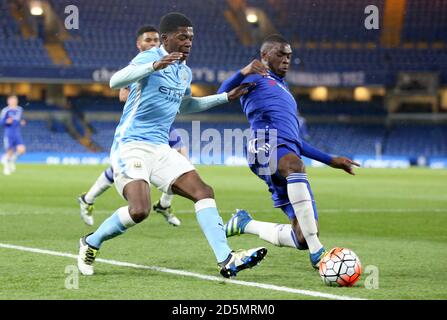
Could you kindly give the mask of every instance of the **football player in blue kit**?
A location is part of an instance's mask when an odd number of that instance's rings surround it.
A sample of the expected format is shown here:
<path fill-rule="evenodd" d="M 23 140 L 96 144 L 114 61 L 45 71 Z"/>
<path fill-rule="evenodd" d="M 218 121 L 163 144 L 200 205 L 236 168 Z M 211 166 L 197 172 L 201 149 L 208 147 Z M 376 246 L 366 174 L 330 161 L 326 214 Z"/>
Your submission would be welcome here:
<path fill-rule="evenodd" d="M 343 169 L 350 174 L 354 174 L 353 167 L 359 165 L 346 157 L 334 157 L 318 150 L 303 140 L 298 117 L 298 106 L 284 79 L 289 69 L 292 55 L 292 50 L 288 41 L 279 35 L 272 35 L 265 39 L 260 49 L 261 61 L 255 60 L 244 68 L 222 83 L 217 93 L 224 92 L 245 83 L 253 84 L 248 93 L 240 99 L 243 109 L 250 124 L 251 136 L 248 146 L 248 161 L 251 170 L 266 183 L 272 195 L 274 206 L 281 209 L 290 220 L 290 224 L 278 224 L 254 220 L 245 210 L 238 210 L 225 225 L 227 236 L 231 236 L 244 233 L 256 234 L 262 239 L 279 246 L 286 246 L 301 249 L 309 249 L 311 265 L 318 269 L 320 260 L 325 253 L 325 249 L 319 239 L 318 216 L 314 198 L 307 176 L 302 156 L 316 160 L 335 168 Z"/>
<path fill-rule="evenodd" d="M 3 137 L 5 153 L 2 158 L 3 170 L 4 175 L 9 175 L 16 171 L 16 167 L 15 162 L 20 155 L 24 154 L 26 150 L 21 133 L 21 127 L 27 124 L 23 118 L 23 108 L 18 105 L 18 96 L 12 95 L 7 98 L 7 106 L 1 111 L 0 122 L 4 127 L 4 135 Z"/>

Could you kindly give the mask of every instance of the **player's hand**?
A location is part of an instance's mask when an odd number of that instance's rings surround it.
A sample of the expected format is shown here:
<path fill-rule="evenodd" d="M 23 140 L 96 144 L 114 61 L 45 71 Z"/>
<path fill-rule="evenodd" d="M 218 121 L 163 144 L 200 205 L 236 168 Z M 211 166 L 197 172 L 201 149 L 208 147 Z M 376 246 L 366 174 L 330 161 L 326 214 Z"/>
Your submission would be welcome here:
<path fill-rule="evenodd" d="M 14 119 L 10 117 L 6 119 L 6 124 L 12 124 L 14 120 L 12 120 Z"/>
<path fill-rule="evenodd" d="M 334 157 L 331 162 L 330 166 L 334 168 L 341 169 L 352 175 L 355 175 L 354 170 L 354 166 L 360 167 L 360 164 L 359 164 L 348 158 L 344 157 Z"/>
<path fill-rule="evenodd" d="M 26 120 L 21 120 L 20 124 L 22 125 L 20 126 L 25 126 L 26 124 Z"/>
<path fill-rule="evenodd" d="M 236 87 L 229 92 L 227 94 L 229 102 L 230 101 L 238 99 L 244 95 L 248 93 L 249 89 L 255 86 L 255 83 L 245 83 Z"/>
<path fill-rule="evenodd" d="M 165 68 L 173 64 L 177 61 L 183 58 L 183 53 L 177 52 L 173 52 L 163 57 L 161 60 L 157 61 L 153 64 L 154 70 L 157 71 Z"/>
<path fill-rule="evenodd" d="M 267 66 L 266 66 L 260 61 L 256 59 L 251 62 L 251 63 L 244 67 L 241 71 L 242 75 L 246 76 L 250 74 L 258 74 L 262 76 L 266 76 L 269 74 L 267 73 L 268 69 Z"/>
<path fill-rule="evenodd" d="M 119 101 L 123 103 L 125 103 L 127 101 L 130 91 L 128 88 L 121 88 L 119 92 Z"/>

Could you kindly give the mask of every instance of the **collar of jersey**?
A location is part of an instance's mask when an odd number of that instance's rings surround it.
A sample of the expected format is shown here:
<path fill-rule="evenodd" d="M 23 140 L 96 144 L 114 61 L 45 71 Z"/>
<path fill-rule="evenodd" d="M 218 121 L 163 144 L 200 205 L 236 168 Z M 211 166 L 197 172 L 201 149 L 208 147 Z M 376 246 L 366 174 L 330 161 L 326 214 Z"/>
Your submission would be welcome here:
<path fill-rule="evenodd" d="M 274 73 L 270 70 L 266 71 L 268 72 L 270 76 L 277 80 L 281 81 L 283 84 L 285 80 L 283 79 L 285 78 L 280 77 Z"/>
<path fill-rule="evenodd" d="M 162 45 L 159 47 L 164 57 L 165 56 L 169 54 L 165 49 L 163 45 Z M 186 65 L 186 61 L 183 61 L 182 64 Z"/>

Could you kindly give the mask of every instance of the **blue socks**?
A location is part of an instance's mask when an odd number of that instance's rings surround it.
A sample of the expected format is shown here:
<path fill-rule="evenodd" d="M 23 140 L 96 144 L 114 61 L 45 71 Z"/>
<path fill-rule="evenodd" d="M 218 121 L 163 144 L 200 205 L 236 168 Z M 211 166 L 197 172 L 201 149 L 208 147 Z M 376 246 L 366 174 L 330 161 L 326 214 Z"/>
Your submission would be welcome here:
<path fill-rule="evenodd" d="M 214 199 L 204 199 L 195 203 L 196 215 L 198 221 L 201 228 L 207 239 L 209 244 L 212 248 L 218 262 L 222 262 L 226 260 L 231 252 L 232 251 L 228 245 L 226 235 L 224 229 L 223 219 L 219 216 Z"/>
<path fill-rule="evenodd" d="M 224 224 L 222 218 L 219 216 L 214 199 L 204 199 L 199 201 L 195 204 L 196 212 L 196 216 L 200 226 L 214 252 L 215 255 L 218 262 L 224 262 L 232 251 L 228 245 L 226 235 L 224 229 Z M 128 212 L 128 207 L 122 207 L 116 211 L 113 215 L 104 221 L 95 232 L 86 238 L 86 242 L 90 245 L 99 249 L 104 241 L 111 239 L 125 232 L 127 229 L 136 224 L 132 220 Z"/>
<path fill-rule="evenodd" d="M 98 249 L 99 249 L 104 241 L 111 239 L 125 232 L 129 226 L 124 226 L 120 219 L 120 215 L 127 213 L 129 215 L 127 207 L 124 207 L 117 210 L 114 214 L 104 221 L 94 233 L 90 235 L 86 238 L 86 242 L 90 245 Z"/>

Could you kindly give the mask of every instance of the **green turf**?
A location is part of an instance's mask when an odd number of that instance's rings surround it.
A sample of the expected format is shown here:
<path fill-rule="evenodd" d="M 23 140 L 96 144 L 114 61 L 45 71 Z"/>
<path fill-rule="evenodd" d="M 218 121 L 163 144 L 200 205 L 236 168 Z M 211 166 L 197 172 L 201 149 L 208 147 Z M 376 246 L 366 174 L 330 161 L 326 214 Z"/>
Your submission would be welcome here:
<path fill-rule="evenodd" d="M 375 266 L 379 269 L 379 289 L 365 289 L 366 273 L 355 288 L 331 288 L 324 285 L 316 272 L 311 269 L 307 253 L 288 248 L 278 248 L 251 235 L 230 238 L 229 243 L 235 248 L 265 245 L 269 250 L 267 258 L 259 267 L 240 273 L 237 279 L 346 296 L 373 299 L 447 299 L 447 171 L 418 169 L 397 170 L 359 169 L 355 178 L 329 168 L 309 169 L 309 174 L 319 209 L 321 238 L 326 247 L 341 246 L 349 247 L 358 254 L 364 267 Z M 0 248 L 0 299 L 264 299 L 316 299 L 308 296 L 237 285 L 221 281 L 215 282 L 149 270 L 134 269 L 100 263 L 96 265 L 97 274 L 92 277 L 80 277 L 78 289 L 65 289 L 67 266 L 75 265 L 75 259 Z M 8 177 L 0 176 L 0 243 L 10 244 L 76 254 L 78 238 L 94 229 L 84 225 L 79 218 L 76 196 L 87 189 L 104 167 L 19 165 L 17 173 Z M 177 228 L 168 225 L 160 215 L 154 214 L 146 221 L 120 237 L 104 244 L 99 257 L 138 264 L 190 271 L 206 275 L 219 276 L 213 255 L 195 219 L 192 203 L 176 197 L 174 205 L 183 224 Z M 221 214 L 226 222 L 235 208 L 246 208 L 258 220 L 288 223 L 281 211 L 273 209 L 266 186 L 245 167 L 200 167 L 199 170 L 205 181 L 214 187 Z M 125 203 L 112 188 L 96 202 L 96 226 Z M 159 191 L 153 191 L 153 199 L 158 199 Z"/>

